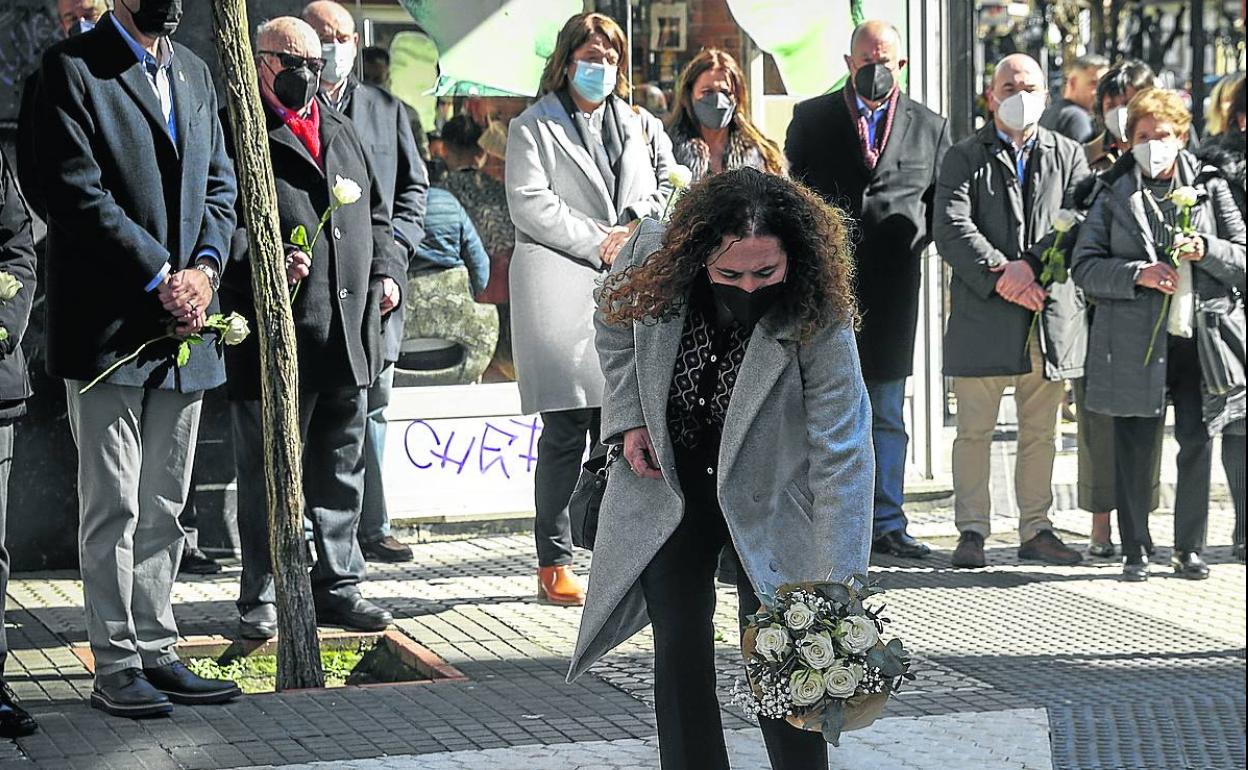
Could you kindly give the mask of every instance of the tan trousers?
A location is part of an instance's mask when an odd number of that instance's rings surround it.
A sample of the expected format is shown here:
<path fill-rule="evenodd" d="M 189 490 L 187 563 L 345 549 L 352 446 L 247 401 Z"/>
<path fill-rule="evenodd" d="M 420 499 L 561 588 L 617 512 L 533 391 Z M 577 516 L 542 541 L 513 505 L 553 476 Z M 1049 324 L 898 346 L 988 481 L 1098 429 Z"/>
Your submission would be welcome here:
<path fill-rule="evenodd" d="M 1025 542 L 1052 525 L 1048 514 L 1053 502 L 1052 480 L 1058 412 L 1064 393 L 1063 382 L 1046 380 L 1038 341 L 1033 341 L 1031 349 L 1032 371 L 1024 375 L 952 378 L 957 402 L 957 434 L 953 445 L 952 466 L 955 501 L 955 523 L 960 532 L 972 531 L 986 537 L 990 532 L 991 499 L 989 481 L 991 473 L 991 446 L 1001 399 L 1006 388 L 1013 385 L 1018 416 L 1017 453 L 1014 482 L 1020 519 L 1019 542 Z"/>

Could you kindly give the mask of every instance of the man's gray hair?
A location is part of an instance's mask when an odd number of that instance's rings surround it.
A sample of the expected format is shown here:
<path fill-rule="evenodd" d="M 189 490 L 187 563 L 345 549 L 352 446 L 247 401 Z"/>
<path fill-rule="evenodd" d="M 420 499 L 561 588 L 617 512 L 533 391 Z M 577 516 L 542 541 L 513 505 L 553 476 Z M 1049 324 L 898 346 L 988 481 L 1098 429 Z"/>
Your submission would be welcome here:
<path fill-rule="evenodd" d="M 1064 68 L 1067 76 L 1075 72 L 1084 72 L 1108 69 L 1110 65 L 1109 59 L 1103 55 L 1095 54 L 1085 54 L 1074 59 Z"/>

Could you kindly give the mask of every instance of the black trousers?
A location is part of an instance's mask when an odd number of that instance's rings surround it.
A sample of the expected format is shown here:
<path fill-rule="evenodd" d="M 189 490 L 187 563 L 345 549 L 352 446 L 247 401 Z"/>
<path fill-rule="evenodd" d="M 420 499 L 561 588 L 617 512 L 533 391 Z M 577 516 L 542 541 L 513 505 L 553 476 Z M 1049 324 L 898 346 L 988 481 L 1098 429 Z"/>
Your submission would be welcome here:
<path fill-rule="evenodd" d="M 716 601 L 714 579 L 721 549 L 732 543 L 714 491 L 714 474 L 705 474 L 706 464 L 697 458 L 681 457 L 678 462 L 686 506 L 682 522 L 643 572 L 640 580 L 653 630 L 655 653 L 655 697 L 662 770 L 728 770 L 729 766 L 716 690 L 713 617 Z M 802 731 L 781 720 L 761 718 L 760 724 L 773 770 L 826 770 L 827 746 L 820 733 Z M 743 629 L 748 616 L 756 612 L 761 604 L 745 572 L 738 564 L 736 569 L 739 600 L 739 621 Z M 733 561 L 738 561 L 734 549 L 728 548 Z"/>
<path fill-rule="evenodd" d="M 364 443 L 366 396 L 363 388 L 347 387 L 324 391 L 300 393 L 300 424 L 303 448 L 303 488 L 305 504 L 305 526 L 310 519 L 317 559 L 311 571 L 312 592 L 318 605 L 354 598 L 367 568 L 356 537 L 364 486 Z M 237 401 L 231 403 L 238 482 L 238 520 L 242 566 L 238 610 L 243 614 L 261 604 L 275 602 L 268 522 L 261 405 L 259 401 Z"/>
<path fill-rule="evenodd" d="M 535 470 L 535 543 L 540 568 L 572 564 L 573 548 L 567 504 L 578 479 L 588 440 L 590 446 L 596 446 L 600 439 L 600 409 L 577 409 L 542 413 L 543 428 L 538 440 L 538 458 Z"/>
<path fill-rule="evenodd" d="M 1208 516 L 1213 443 L 1203 419 L 1201 373 L 1195 340 L 1170 336 L 1168 340 L 1167 387 L 1175 413 L 1175 437 L 1178 443 L 1174 541 L 1176 550 L 1200 552 L 1205 544 Z M 1151 499 L 1152 478 L 1150 470 L 1157 466 L 1155 453 L 1161 450 L 1153 439 L 1165 415 L 1154 417 L 1114 417 L 1116 496 L 1119 525 L 1124 557 L 1141 556 L 1146 545 L 1151 544 L 1148 519 L 1153 507 Z M 1242 533 L 1243 437 L 1228 434 L 1223 437 L 1223 461 L 1233 492 L 1238 478 L 1241 491 L 1237 496 L 1237 532 Z"/>

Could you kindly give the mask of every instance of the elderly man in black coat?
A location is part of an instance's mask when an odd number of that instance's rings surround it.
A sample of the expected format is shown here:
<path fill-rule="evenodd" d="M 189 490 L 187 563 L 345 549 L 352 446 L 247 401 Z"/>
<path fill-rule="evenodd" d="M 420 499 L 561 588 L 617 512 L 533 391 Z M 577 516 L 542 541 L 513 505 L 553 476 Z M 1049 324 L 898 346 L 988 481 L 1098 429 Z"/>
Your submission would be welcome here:
<path fill-rule="evenodd" d="M 241 693 L 233 683 L 201 680 L 180 663 L 174 649 L 178 636 L 170 595 L 185 539 L 177 518 L 187 499 L 204 390 L 221 385 L 225 375 L 219 345 L 196 345 L 182 361 L 177 340 L 161 336 L 195 334 L 218 308 L 216 289 L 234 225 L 235 183 L 217 116 L 215 91 L 207 66 L 188 49 L 169 40 L 182 14 L 176 0 L 144 0 L 118 6 L 91 31 L 56 44 L 42 58 L 33 149 L 47 212 L 47 370 L 66 380 L 68 417 L 79 450 L 80 556 L 88 635 L 97 668 L 91 704 L 111 714 L 136 717 L 170 713 L 172 702 L 194 704 L 225 701 Z M 108 377 L 88 389 L 88 383 L 116 363 Z M 141 356 L 126 358 L 149 340 Z"/>
<path fill-rule="evenodd" d="M 947 120 L 901 93 L 896 75 L 905 65 L 899 33 L 885 22 L 867 21 L 854 30 L 847 59 L 851 77 L 845 88 L 797 105 L 785 145 L 792 176 L 805 182 L 856 221 L 859 239 L 855 247 L 856 293 L 862 315 L 858 347 L 873 412 L 873 438 L 877 462 L 872 550 L 907 557 L 926 557 L 931 548 L 909 536 L 902 506 L 908 436 L 903 421 L 906 378 L 912 373 L 922 253 L 930 242 L 931 211 L 937 168 L 949 144 Z"/>
<path fill-rule="evenodd" d="M 320 37 L 322 56 L 326 64 L 321 73 L 320 103 L 338 110 L 349 117 L 363 143 L 377 180 L 406 265 L 423 239 L 428 179 L 404 104 L 383 89 L 358 82 L 353 75 L 359 39 L 352 16 L 341 4 L 328 0 L 316 0 L 305 7 L 302 16 Z M 391 535 L 382 477 L 382 463 L 387 425 L 384 410 L 389 404 L 394 373 L 393 365 L 399 357 L 404 325 L 402 305 L 385 318 L 385 365 L 368 391 L 365 443 L 365 486 L 358 538 L 366 559 L 387 562 L 409 561 L 414 557 L 410 548 Z"/>
<path fill-rule="evenodd" d="M 5 545 L 8 481 L 13 458 L 15 421 L 25 413 L 25 400 L 31 393 L 26 364 L 20 344 L 29 319 L 36 280 L 36 262 L 32 239 L 30 215 L 18 189 L 6 157 L 0 152 L 0 738 L 9 739 L 30 734 L 37 729 L 35 720 L 16 703 L 4 679 L 4 668 L 8 651 L 4 622 L 4 608 L 10 561 Z"/>
<path fill-rule="evenodd" d="M 315 101 L 319 72 L 324 63 L 317 35 L 303 20 L 280 16 L 259 28 L 256 52 L 261 94 L 267 117 L 281 231 L 288 237 L 301 224 L 311 239 L 321 215 L 333 204 L 337 205 L 310 251 L 288 244 L 287 260 L 298 350 L 304 493 L 317 556 L 311 579 L 318 621 L 366 630 L 382 630 L 393 621 L 389 612 L 361 597 L 359 587 L 366 565 L 356 538 L 364 477 L 365 389 L 373 382 L 384 359 L 382 318 L 399 305 L 405 269 L 383 198 L 361 142 L 348 119 Z M 238 478 L 238 513 L 243 570 L 238 603 L 241 631 L 246 638 L 271 638 L 277 630 L 266 505 L 260 398 L 259 344 L 250 340 L 226 352 Z M 231 256 L 232 268 L 221 293 L 227 308 L 254 316 L 246 230 L 236 231 Z"/>

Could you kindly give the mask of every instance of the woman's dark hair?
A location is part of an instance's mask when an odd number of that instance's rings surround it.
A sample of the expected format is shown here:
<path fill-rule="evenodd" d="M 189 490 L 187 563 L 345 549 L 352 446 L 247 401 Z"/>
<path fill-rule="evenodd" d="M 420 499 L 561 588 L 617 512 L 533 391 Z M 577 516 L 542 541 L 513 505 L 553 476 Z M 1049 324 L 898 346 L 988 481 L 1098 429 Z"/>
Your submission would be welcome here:
<path fill-rule="evenodd" d="M 440 137 L 445 144 L 456 150 L 464 152 L 476 152 L 481 151 L 478 141 L 484 131 L 466 112 L 455 116 L 445 123 L 441 130 Z"/>
<path fill-rule="evenodd" d="M 745 167 L 710 176 L 689 189 L 676 205 L 658 250 L 643 263 L 608 275 L 599 294 L 599 304 L 608 323 L 655 322 L 675 317 L 686 300 L 692 283 L 712 256 L 721 250 L 724 237 L 776 236 L 788 259 L 784 293 L 779 301 L 788 318 L 795 322 L 804 341 L 835 322 L 857 323 L 857 310 L 853 294 L 848 220 L 840 210 L 825 203 L 821 197 L 798 182 Z"/>
<path fill-rule="evenodd" d="M 1125 98 L 1130 91 L 1136 92 L 1156 86 L 1156 75 L 1148 65 L 1140 60 L 1129 59 L 1120 62 L 1105 73 L 1098 83 L 1095 99 L 1094 112 L 1100 123 L 1104 123 L 1103 103 L 1106 98 Z"/>
<path fill-rule="evenodd" d="M 618 54 L 617 83 L 613 93 L 623 99 L 627 99 L 630 92 L 629 75 L 630 71 L 628 42 L 624 32 L 611 17 L 598 13 L 585 13 L 570 17 L 557 36 L 554 50 L 546 62 L 540 85 L 542 94 L 556 92 L 568 85 L 567 68 L 574 52 L 596 34 L 602 34 Z"/>

